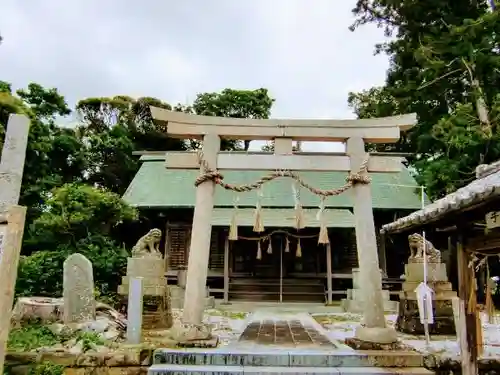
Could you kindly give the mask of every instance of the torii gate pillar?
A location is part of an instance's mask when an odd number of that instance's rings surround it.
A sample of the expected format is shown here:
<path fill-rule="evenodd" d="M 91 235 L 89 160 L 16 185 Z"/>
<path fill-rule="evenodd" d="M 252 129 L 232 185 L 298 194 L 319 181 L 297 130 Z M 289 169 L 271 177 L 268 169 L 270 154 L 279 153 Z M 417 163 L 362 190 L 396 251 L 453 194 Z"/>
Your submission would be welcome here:
<path fill-rule="evenodd" d="M 206 283 L 208 271 L 212 226 L 212 218 L 214 202 L 215 183 L 212 179 L 204 182 L 197 187 L 196 192 L 196 202 L 193 219 L 190 250 L 188 260 L 188 265 L 185 296 L 183 310 L 183 321 L 189 324 L 198 325 L 202 322 L 204 309 L 205 306 L 204 301 L 206 294 Z M 217 157 L 220 147 L 220 137 L 214 134 L 209 134 L 204 136 L 203 141 L 203 151 L 204 159 L 210 168 L 215 170 L 217 167 Z M 203 173 L 203 167 L 201 167 L 200 173 Z"/>
<path fill-rule="evenodd" d="M 355 228 L 360 276 L 365 303 L 363 325 L 356 328 L 355 337 L 362 341 L 380 343 L 380 344 L 397 342 L 397 334 L 395 330 L 386 326 L 382 293 L 382 283 L 380 271 L 372 205 L 371 186 L 367 184 L 355 183 L 352 188 L 353 205 L 355 220 Z M 366 158 L 365 144 L 362 138 L 348 138 L 347 143 L 347 153 L 350 158 L 352 173 L 356 173 L 357 169 Z"/>

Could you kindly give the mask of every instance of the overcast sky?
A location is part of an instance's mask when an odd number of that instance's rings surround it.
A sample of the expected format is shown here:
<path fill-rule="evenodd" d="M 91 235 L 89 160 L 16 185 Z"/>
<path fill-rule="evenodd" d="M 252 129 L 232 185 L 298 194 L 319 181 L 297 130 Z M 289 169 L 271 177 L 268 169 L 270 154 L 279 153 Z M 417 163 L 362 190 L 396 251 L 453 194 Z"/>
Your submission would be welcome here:
<path fill-rule="evenodd" d="M 4 38 L 0 51 L 0 79 L 11 82 L 16 89 L 34 81 L 49 87 L 57 87 L 72 105 L 78 100 L 86 97 L 119 95 L 158 97 L 172 104 L 191 102 L 199 92 L 218 91 L 224 88 L 244 89 L 267 88 L 276 100 L 271 116 L 286 118 L 354 118 L 347 104 L 347 93 L 383 84 L 388 63 L 385 56 L 373 56 L 374 44 L 384 40 L 382 30 L 367 25 L 353 33 L 347 29 L 354 19 L 351 12 L 356 0 L 150 0 L 2 0 L 0 11 L 0 33 Z"/>

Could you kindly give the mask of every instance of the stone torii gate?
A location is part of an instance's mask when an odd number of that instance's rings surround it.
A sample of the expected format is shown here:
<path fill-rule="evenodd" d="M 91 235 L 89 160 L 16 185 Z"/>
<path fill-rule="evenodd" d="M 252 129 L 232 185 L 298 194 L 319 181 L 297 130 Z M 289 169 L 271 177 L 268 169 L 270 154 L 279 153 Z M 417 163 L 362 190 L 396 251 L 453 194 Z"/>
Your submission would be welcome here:
<path fill-rule="evenodd" d="M 396 143 L 400 138 L 401 131 L 409 130 L 416 122 L 416 115 L 412 114 L 376 119 L 346 120 L 308 120 L 240 119 L 193 115 L 151 107 L 152 119 L 172 138 L 202 140 L 203 164 L 200 168 L 199 154 L 195 152 L 170 152 L 166 154 L 166 166 L 171 169 L 200 169 L 200 173 L 228 170 L 252 170 L 329 171 L 346 171 L 359 178 L 369 172 L 400 172 L 402 165 L 400 157 L 386 156 L 370 156 L 365 150 L 365 142 L 376 143 Z M 396 332 L 386 326 L 382 293 L 382 286 L 375 232 L 370 184 L 352 183 L 357 249 L 360 276 L 366 305 L 363 324 L 356 331 L 356 338 L 362 341 L 378 343 L 396 342 Z M 183 312 L 183 323 L 193 326 L 201 326 L 203 314 L 209 259 L 211 232 L 211 222 L 214 204 L 215 178 L 205 179 L 197 187 L 187 274 L 186 293 Z M 275 140 L 275 153 L 219 153 L 221 139 L 246 140 Z M 346 154 L 292 154 L 292 141 L 346 142 L 347 147 Z M 367 168 L 360 171 L 364 164 Z"/>

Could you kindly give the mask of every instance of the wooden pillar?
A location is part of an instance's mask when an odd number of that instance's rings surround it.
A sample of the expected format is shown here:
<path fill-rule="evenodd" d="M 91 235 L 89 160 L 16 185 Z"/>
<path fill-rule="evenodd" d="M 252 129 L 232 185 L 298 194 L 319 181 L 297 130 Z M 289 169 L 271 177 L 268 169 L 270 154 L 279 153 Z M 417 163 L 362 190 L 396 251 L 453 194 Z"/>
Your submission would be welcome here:
<path fill-rule="evenodd" d="M 332 263 L 331 248 L 331 244 L 329 243 L 327 244 L 326 245 L 326 259 L 327 281 L 327 302 L 328 304 L 332 304 Z"/>
<path fill-rule="evenodd" d="M 397 341 L 397 335 L 395 330 L 387 327 L 384 315 L 384 302 L 382 296 L 382 281 L 380 272 L 376 237 L 372 204 L 371 185 L 367 184 L 356 183 L 351 189 L 355 220 L 356 241 L 361 285 L 363 285 L 362 293 L 365 305 L 363 324 L 356 329 L 355 337 L 362 341 L 381 343 L 391 343 Z M 365 150 L 365 145 L 362 138 L 350 138 L 347 142 L 347 153 L 350 158 L 352 173 L 358 173 L 360 167 L 368 156 Z"/>
<path fill-rule="evenodd" d="M 224 297 L 223 301 L 225 305 L 229 303 L 229 259 L 230 253 L 229 251 L 230 247 L 230 243 L 228 234 L 227 233 L 225 237 L 224 250 Z"/>
<path fill-rule="evenodd" d="M 464 323 L 464 326 L 456 327 L 457 332 L 460 331 L 460 345 L 461 353 L 462 375 L 476 375 L 478 370 L 477 365 L 476 326 L 475 311 L 471 314 L 468 313 L 468 303 L 471 285 L 471 272 L 468 265 L 469 259 L 463 245 L 463 240 L 461 237 L 457 245 L 457 262 L 459 286 L 458 289 L 459 304 L 460 308 L 459 313 L 459 321 Z"/>
<path fill-rule="evenodd" d="M 2 216 L 7 218 L 7 223 L 0 223 L 0 230 L 1 231 L 0 238 L 0 374 L 4 374 L 4 362 L 11 318 L 11 313 L 13 305 L 15 288 L 16 281 L 24 228 L 26 212 L 26 207 L 18 206 L 11 206 L 7 212 L 2 212 Z"/>
<path fill-rule="evenodd" d="M 215 182 L 211 180 L 204 182 L 197 187 L 194 213 L 191 234 L 190 249 L 188 259 L 188 263 L 187 278 L 183 312 L 183 322 L 185 323 L 198 325 L 202 324 L 206 293 L 206 286 L 209 262 L 212 225 L 212 218 L 214 202 Z M 215 170 L 217 167 L 217 157 L 220 147 L 220 139 L 218 135 L 210 134 L 206 134 L 203 140 L 203 158 L 207 162 L 208 167 Z M 203 173 L 203 168 L 200 168 L 200 172 Z"/>

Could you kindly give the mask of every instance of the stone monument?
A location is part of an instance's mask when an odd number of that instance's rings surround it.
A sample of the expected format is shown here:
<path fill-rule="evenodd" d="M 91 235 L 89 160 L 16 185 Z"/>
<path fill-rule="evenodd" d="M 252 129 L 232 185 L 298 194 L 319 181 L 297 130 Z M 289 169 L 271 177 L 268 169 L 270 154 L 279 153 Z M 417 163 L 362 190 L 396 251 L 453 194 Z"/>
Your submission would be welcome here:
<path fill-rule="evenodd" d="M 341 305 L 342 309 L 346 312 L 362 314 L 365 310 L 365 306 L 363 292 L 363 286 L 360 279 L 360 273 L 358 268 L 352 268 L 353 282 L 353 289 L 347 289 L 347 298 L 341 300 Z M 390 295 L 388 290 L 382 290 L 382 294 L 384 307 L 384 312 L 394 312 L 398 311 L 398 301 L 390 301 Z M 380 270 L 380 277 L 382 277 L 382 270 Z"/>
<path fill-rule="evenodd" d="M 122 276 L 122 283 L 118 288 L 118 292 L 122 297 L 122 306 L 124 309 L 128 302 L 129 287 L 131 278 L 142 278 L 143 301 L 144 307 L 142 321 L 143 328 L 147 329 L 152 328 L 170 328 L 172 325 L 172 318 L 170 296 L 170 292 L 164 274 L 164 263 L 162 255 L 159 249 L 159 245 L 162 234 L 161 230 L 155 228 L 151 230 L 145 235 L 140 238 L 132 250 L 132 256 L 127 259 L 127 269 L 126 276 Z"/>
<path fill-rule="evenodd" d="M 95 320 L 96 316 L 96 306 L 94 294 L 94 289 L 93 270 L 92 263 L 82 254 L 76 253 L 69 256 L 65 261 L 63 265 L 63 301 L 64 305 L 63 312 L 63 317 L 64 323 L 75 323 Z"/>
<path fill-rule="evenodd" d="M 419 234 L 412 234 L 408 237 L 411 254 L 405 267 L 405 278 L 400 295 L 400 299 L 398 316 L 395 328 L 399 331 L 412 334 L 424 334 L 424 327 L 420 320 L 416 290 L 419 285 L 424 281 L 424 251 L 426 252 L 427 264 L 427 284 L 434 292 L 432 298 L 434 324 L 429 324 L 429 333 L 435 335 L 455 335 L 455 328 L 452 302 L 452 298 L 457 296 L 448 280 L 446 269 L 446 264 L 441 262 L 441 252 L 435 248 L 431 242 L 425 239 Z"/>

